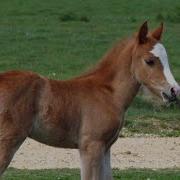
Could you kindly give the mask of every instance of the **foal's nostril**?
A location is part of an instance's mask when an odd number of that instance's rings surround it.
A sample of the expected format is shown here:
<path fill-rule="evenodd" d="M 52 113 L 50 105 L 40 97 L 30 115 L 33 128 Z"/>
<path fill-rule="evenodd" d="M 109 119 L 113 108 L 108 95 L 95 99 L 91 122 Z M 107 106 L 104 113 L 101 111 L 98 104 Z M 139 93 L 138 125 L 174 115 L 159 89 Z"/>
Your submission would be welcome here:
<path fill-rule="evenodd" d="M 176 96 L 176 92 L 174 88 L 171 88 L 171 94 L 174 98 Z"/>

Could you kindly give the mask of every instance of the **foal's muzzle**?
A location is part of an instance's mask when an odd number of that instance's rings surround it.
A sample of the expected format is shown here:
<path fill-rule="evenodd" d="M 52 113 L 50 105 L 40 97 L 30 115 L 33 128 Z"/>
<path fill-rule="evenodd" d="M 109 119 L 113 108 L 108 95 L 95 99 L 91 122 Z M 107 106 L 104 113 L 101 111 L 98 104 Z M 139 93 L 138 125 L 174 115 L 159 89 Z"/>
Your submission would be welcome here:
<path fill-rule="evenodd" d="M 178 86 L 176 87 L 169 88 L 171 89 L 167 92 L 162 92 L 162 95 L 165 100 L 169 102 L 177 101 L 177 96 L 179 96 L 180 94 L 180 87 Z"/>

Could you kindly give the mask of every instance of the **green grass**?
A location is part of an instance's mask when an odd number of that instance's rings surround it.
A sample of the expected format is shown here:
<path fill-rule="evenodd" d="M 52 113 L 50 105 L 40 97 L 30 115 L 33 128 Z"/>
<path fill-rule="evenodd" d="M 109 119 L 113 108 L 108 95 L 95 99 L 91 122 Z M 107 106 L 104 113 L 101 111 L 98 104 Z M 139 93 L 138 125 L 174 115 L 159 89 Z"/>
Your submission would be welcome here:
<path fill-rule="evenodd" d="M 79 0 L 56 0 L 52 1 L 46 0 L 12 0 L 1 0 L 0 5 L 0 71 L 13 70 L 11 69 L 31 70 L 46 76 L 57 79 L 67 79 L 79 74 L 95 64 L 115 42 L 119 39 L 129 36 L 136 31 L 145 20 L 149 20 L 150 27 L 153 28 L 159 25 L 161 21 L 165 21 L 165 32 L 163 38 L 164 44 L 167 48 L 171 65 L 176 78 L 180 83 L 180 39 L 179 35 L 180 23 L 180 0 L 150 0 L 146 1 L 136 0 L 131 1 L 125 0 L 85 0 L 87 1 Z M 126 127 L 129 133 L 148 133 L 158 134 L 164 136 L 180 136 L 180 118 L 179 107 L 155 108 L 149 103 L 138 97 L 128 111 L 126 118 Z"/>
<path fill-rule="evenodd" d="M 179 108 L 177 105 L 173 104 L 168 107 L 162 106 L 154 106 L 154 105 L 143 98 L 139 96 L 137 96 L 132 105 L 128 110 L 125 123 L 125 127 L 121 133 L 125 136 L 132 136 L 135 134 L 151 134 L 160 136 L 164 137 L 165 136 L 173 137 L 171 136 L 180 137 L 180 117 Z"/>
<path fill-rule="evenodd" d="M 80 174 L 79 170 L 73 169 L 50 170 L 22 170 L 14 169 L 10 168 L 3 176 L 3 180 L 79 180 L 80 178 Z M 123 170 L 119 170 L 115 169 L 114 171 L 113 169 L 113 174 L 114 180 L 179 180 L 180 178 L 180 171 L 179 169 L 171 170 L 155 170 L 143 169 L 139 170 L 135 169 Z"/>

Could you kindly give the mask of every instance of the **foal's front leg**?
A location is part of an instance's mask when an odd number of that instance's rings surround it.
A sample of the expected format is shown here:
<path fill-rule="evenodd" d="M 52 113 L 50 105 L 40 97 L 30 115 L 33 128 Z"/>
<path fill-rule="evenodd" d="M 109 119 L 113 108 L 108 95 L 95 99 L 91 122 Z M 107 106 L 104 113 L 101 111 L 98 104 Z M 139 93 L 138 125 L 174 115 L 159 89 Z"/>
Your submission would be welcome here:
<path fill-rule="evenodd" d="M 105 159 L 104 164 L 105 178 L 105 180 L 113 180 L 112 172 L 111 165 L 110 150 L 110 148 L 105 154 L 105 156 L 104 161 Z"/>
<path fill-rule="evenodd" d="M 84 144 L 80 149 L 81 165 L 81 180 L 105 180 L 104 164 L 105 160 L 105 151 L 104 144 L 101 142 L 89 142 L 88 144 Z"/>

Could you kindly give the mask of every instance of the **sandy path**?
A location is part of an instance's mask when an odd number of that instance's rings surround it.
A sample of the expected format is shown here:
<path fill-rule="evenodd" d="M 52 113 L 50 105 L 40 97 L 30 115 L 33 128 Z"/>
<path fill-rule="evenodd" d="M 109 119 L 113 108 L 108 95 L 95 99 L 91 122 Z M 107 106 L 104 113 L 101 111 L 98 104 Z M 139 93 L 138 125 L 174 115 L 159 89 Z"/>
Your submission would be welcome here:
<path fill-rule="evenodd" d="M 154 168 L 152 169 L 161 168 L 180 168 L 180 138 L 121 138 L 113 145 L 112 150 L 112 167 L 123 169 L 128 168 Z M 50 147 L 36 142 L 28 138 L 18 151 L 15 156 L 10 165 L 11 167 L 20 168 L 36 169 L 57 168 L 78 168 L 80 167 L 78 150 L 61 149 Z"/>

